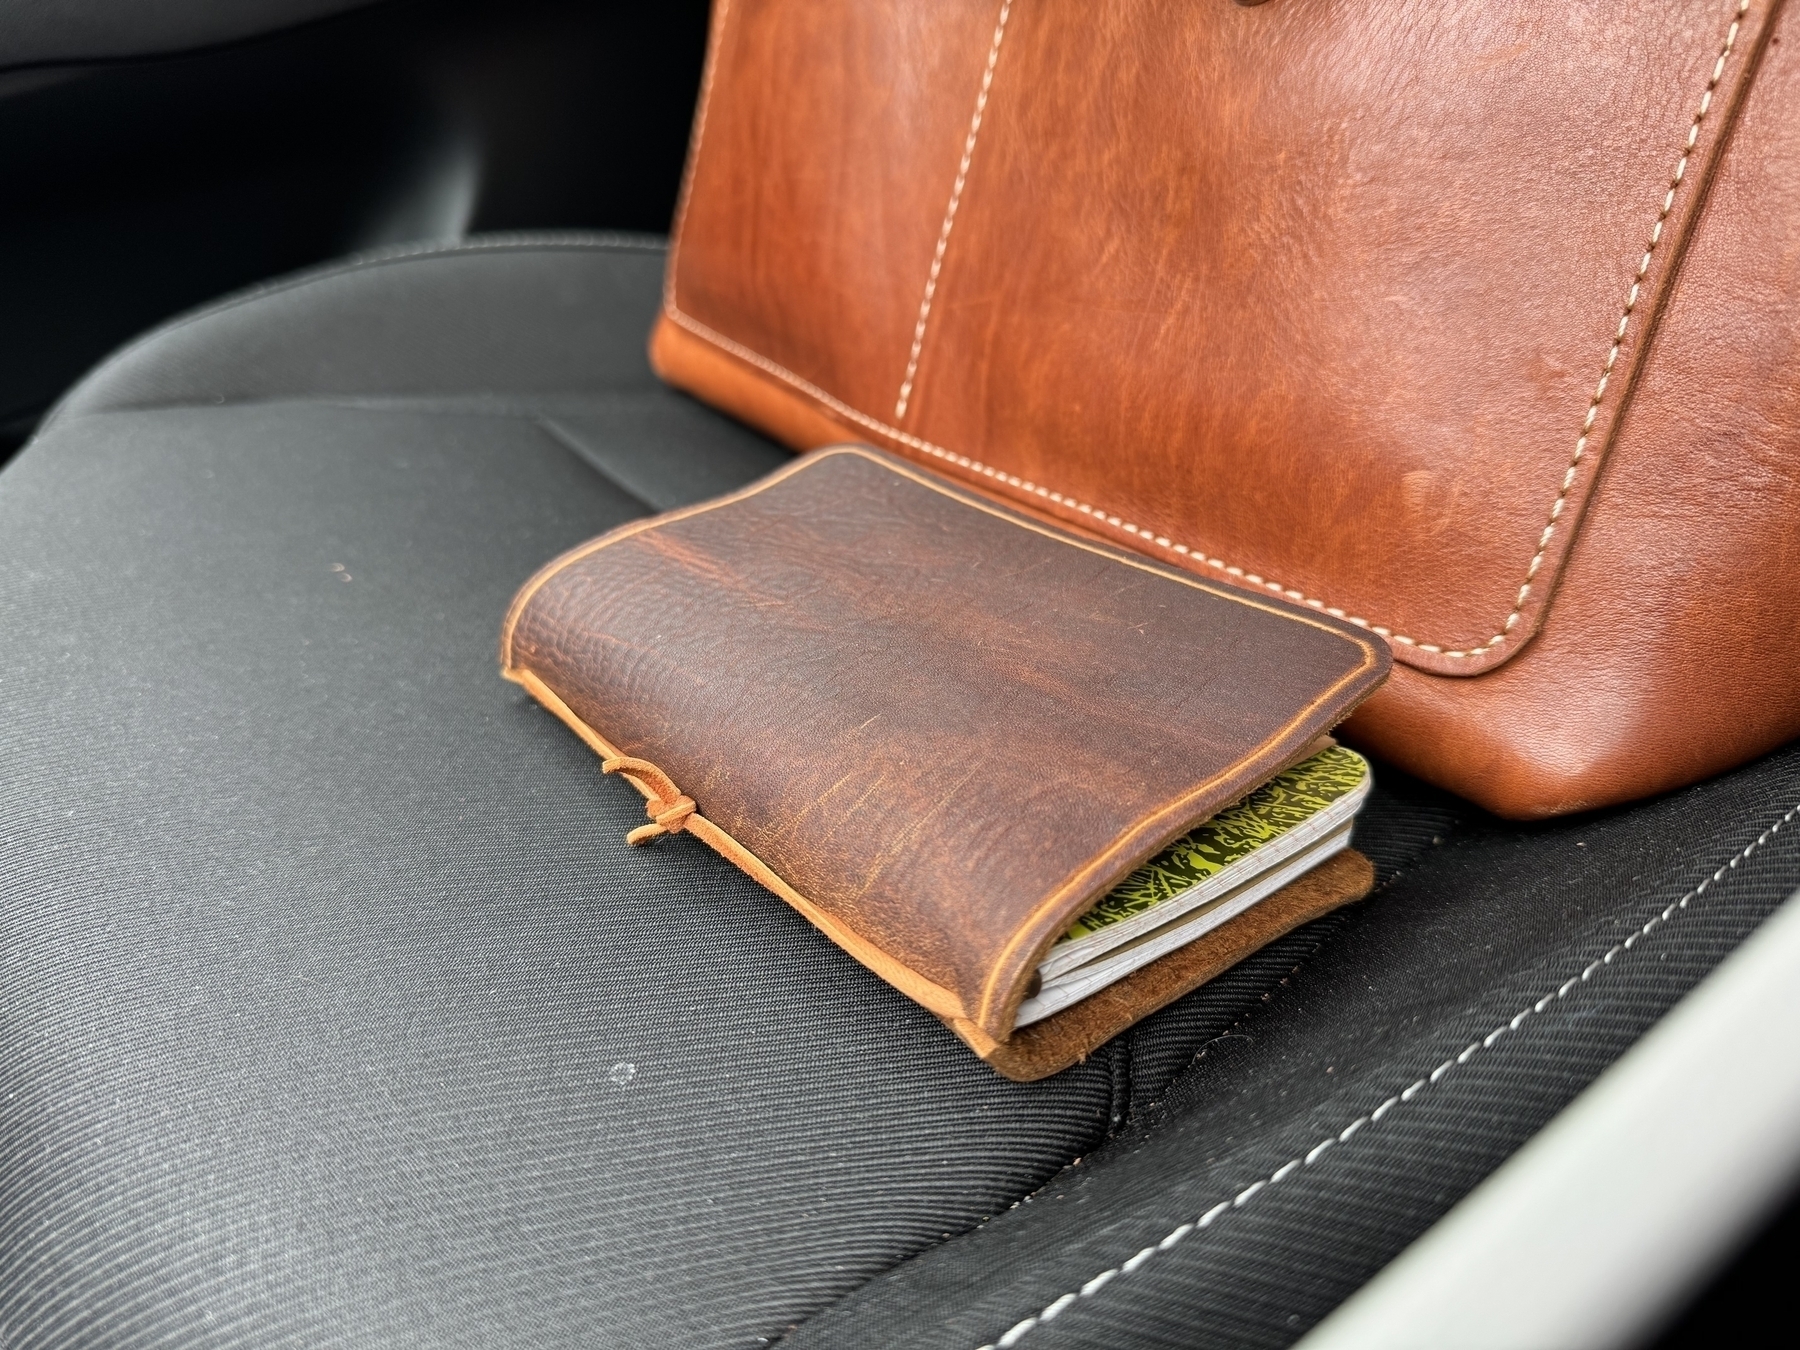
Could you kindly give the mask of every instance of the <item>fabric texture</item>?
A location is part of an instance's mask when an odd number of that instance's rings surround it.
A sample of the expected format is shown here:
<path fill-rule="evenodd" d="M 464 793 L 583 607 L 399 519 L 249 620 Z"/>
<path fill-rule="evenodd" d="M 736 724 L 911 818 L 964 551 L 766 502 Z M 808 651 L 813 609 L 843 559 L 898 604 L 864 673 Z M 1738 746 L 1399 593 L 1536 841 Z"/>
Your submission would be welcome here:
<path fill-rule="evenodd" d="M 1790 831 L 1743 852 L 1800 799 L 1800 761 L 1790 754 L 1636 811 L 1535 829 L 1512 828 L 1384 769 L 1356 839 L 1388 888 L 1367 903 L 1294 933 L 1055 1079 L 1010 1084 L 732 868 L 682 836 L 627 850 L 642 802 L 496 670 L 497 622 L 517 584 L 554 553 L 630 517 L 729 489 L 785 462 L 785 452 L 655 382 L 642 355 L 663 269 L 656 240 L 538 236 L 379 256 L 276 284 L 161 329 L 94 372 L 0 479 L 0 1344 L 15 1346 L 749 1346 L 792 1333 L 796 1344 L 986 1344 L 1372 1111 L 1472 1043 L 1484 1047 L 1339 1145 L 1014 1339 L 1014 1344 L 1278 1344 L 1291 1339 L 1494 1165 L 1758 920 L 1800 875 Z M 1734 856 L 1723 881 L 1489 1047 L 1480 1038 L 1584 969 Z"/>

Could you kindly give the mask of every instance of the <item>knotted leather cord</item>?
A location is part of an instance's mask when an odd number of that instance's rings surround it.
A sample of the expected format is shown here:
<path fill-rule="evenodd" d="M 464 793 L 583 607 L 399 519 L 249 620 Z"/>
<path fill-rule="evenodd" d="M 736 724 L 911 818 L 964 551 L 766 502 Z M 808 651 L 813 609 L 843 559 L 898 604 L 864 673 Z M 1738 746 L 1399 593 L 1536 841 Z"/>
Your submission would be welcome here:
<path fill-rule="evenodd" d="M 647 794 L 646 813 L 653 823 L 635 828 L 627 834 L 627 844 L 640 845 L 664 833 L 680 833 L 697 813 L 697 806 L 693 799 L 680 792 L 669 776 L 651 761 L 631 757 L 619 756 L 602 760 L 603 773 L 622 773 Z"/>
<path fill-rule="evenodd" d="M 802 895 L 739 841 L 697 810 L 683 819 L 684 829 L 778 897 L 790 904 L 838 945 L 890 983 L 940 1017 L 966 1017 L 960 996 L 905 966 Z M 503 669 L 506 677 L 519 683 L 583 739 L 604 761 L 616 760 L 622 772 L 628 760 L 608 741 L 591 727 L 531 670 L 510 664 L 510 647 L 508 665 Z M 638 775 L 625 774 L 647 797 L 652 791 Z"/>

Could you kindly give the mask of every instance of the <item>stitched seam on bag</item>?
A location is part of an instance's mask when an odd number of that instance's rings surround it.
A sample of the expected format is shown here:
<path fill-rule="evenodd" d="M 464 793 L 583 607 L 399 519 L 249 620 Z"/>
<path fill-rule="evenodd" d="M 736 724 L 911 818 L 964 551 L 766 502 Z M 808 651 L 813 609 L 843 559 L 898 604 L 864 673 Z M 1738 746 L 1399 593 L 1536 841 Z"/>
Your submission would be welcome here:
<path fill-rule="evenodd" d="M 1690 126 L 1609 350 L 1579 438 L 1512 609 L 1499 632 L 1480 645 L 1455 650 L 1403 634 L 1223 560 L 1125 521 L 1116 514 L 986 465 L 909 434 L 849 406 L 802 377 L 679 310 L 675 295 L 676 260 L 688 192 L 694 175 L 691 165 L 677 218 L 665 289 L 665 311 L 671 320 L 804 392 L 844 417 L 897 442 L 1078 511 L 1134 537 L 1237 579 L 1372 631 L 1390 641 L 1451 660 L 1478 658 L 1504 644 L 1523 612 L 1586 450 L 1586 443 L 1632 315 L 1639 301 L 1642 282 L 1657 247 L 1716 89 L 1735 44 L 1751 0 L 1740 0 Z M 713 78 L 710 57 L 696 127 L 693 163 L 697 163 Z M 729 0 L 722 0 L 719 32 L 723 32 L 724 7 Z"/>
<path fill-rule="evenodd" d="M 1003 0 L 998 17 L 962 155 L 925 283 L 906 368 L 895 404 L 894 418 L 897 423 L 904 419 L 913 389 L 936 287 L 981 127 L 1011 7 L 1012 0 Z"/>
<path fill-rule="evenodd" d="M 1736 9 L 1698 105 L 1635 274 L 1583 420 L 1582 427 L 1535 552 L 1529 564 L 1513 608 L 1500 633 L 1469 654 L 1478 654 L 1502 643 L 1519 618 L 1535 584 L 1537 572 L 1555 534 L 1566 499 L 1588 450 L 1588 441 L 1608 387 L 1632 317 L 1640 299 L 1641 288 L 1663 236 L 1663 232 L 1718 85 L 1733 50 L 1751 0 L 1739 0 Z"/>
<path fill-rule="evenodd" d="M 1158 1242 L 1144 1248 L 1116 1266 L 1097 1274 L 1074 1292 L 1062 1295 L 1037 1313 L 1022 1320 L 980 1350 L 1008 1350 L 1038 1326 L 1051 1321 L 1079 1300 L 1090 1298 L 1117 1277 L 1134 1272 L 1162 1252 L 1170 1250 L 1194 1232 L 1205 1229 L 1232 1210 L 1243 1207 L 1258 1194 L 1316 1162 L 1333 1147 L 1348 1143 L 1364 1127 L 1377 1123 L 1398 1106 L 1409 1103 L 1472 1058 L 1576 990 L 1721 881 L 1800 814 L 1798 803 L 1686 895 L 1658 913 L 1629 936 L 1563 983 L 1522 1010 L 1362 1116 L 1226 1200 L 1221 1201 L 1194 1220 L 1179 1225 Z"/>
<path fill-rule="evenodd" d="M 999 469 L 903 431 L 858 410 L 790 370 L 672 306 L 666 306 L 667 317 L 704 340 L 777 377 L 843 417 L 886 438 L 1078 512 L 1136 537 L 1139 541 L 1201 563 L 1249 585 L 1300 603 L 1389 639 L 1431 652 L 1442 652 L 1441 647 L 1424 644 L 1334 606 L 1207 554 L 1203 549 L 1173 541 L 1080 499 Z M 1447 652 L 1451 656 L 1468 656 L 1470 652 Z"/>

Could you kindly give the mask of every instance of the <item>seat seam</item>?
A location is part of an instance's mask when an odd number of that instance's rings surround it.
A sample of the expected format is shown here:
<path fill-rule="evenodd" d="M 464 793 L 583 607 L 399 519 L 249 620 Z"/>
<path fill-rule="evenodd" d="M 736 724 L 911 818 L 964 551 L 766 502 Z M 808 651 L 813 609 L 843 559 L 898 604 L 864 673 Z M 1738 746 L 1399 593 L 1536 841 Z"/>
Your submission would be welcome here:
<path fill-rule="evenodd" d="M 1799 802 L 1700 883 L 1570 978 L 1514 1015 L 1366 1113 L 1250 1185 L 1112 1267 L 1095 1275 L 1073 1292 L 1066 1293 L 1012 1327 L 979 1350 L 1008 1350 L 1039 1326 L 1049 1322 L 1080 1300 L 1091 1298 L 1118 1277 L 1135 1272 L 1160 1253 L 1168 1251 L 1199 1230 L 1206 1229 L 1234 1209 L 1242 1208 L 1259 1194 L 1306 1167 L 1311 1167 L 1333 1147 L 1348 1144 L 1359 1131 L 1380 1121 L 1398 1106 L 1411 1102 L 1482 1051 L 1490 1049 L 1506 1035 L 1516 1032 L 1531 1018 L 1572 993 L 1666 923 L 1670 922 L 1800 815 Z"/>
<path fill-rule="evenodd" d="M 70 423 L 86 419 L 181 411 L 268 408 L 317 408 L 382 415 L 407 415 L 532 420 L 555 415 L 531 404 L 529 397 L 520 397 L 515 404 L 497 401 L 490 406 L 456 405 L 451 397 L 441 402 L 428 395 L 381 394 L 300 393 L 238 399 L 223 403 L 211 399 L 203 402 L 183 401 L 122 404 L 64 415 Z M 640 394 L 654 395 L 667 387 L 657 384 L 584 390 L 550 391 L 545 398 L 629 397 Z"/>
<path fill-rule="evenodd" d="M 529 418 L 545 434 L 585 467 L 642 508 L 646 516 L 659 513 L 656 505 L 647 501 L 615 475 L 582 451 L 576 438 L 551 417 L 543 415 L 534 415 Z"/>

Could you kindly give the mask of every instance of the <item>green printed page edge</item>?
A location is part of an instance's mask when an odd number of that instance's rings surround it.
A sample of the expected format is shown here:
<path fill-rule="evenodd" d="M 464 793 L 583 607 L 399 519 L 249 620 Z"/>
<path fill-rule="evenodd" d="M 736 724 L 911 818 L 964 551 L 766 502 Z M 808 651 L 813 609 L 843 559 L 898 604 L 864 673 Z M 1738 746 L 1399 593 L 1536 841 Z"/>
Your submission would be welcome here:
<path fill-rule="evenodd" d="M 1137 869 L 1081 917 L 1058 940 L 1059 944 L 1094 934 L 1139 915 L 1207 881 L 1317 815 L 1321 810 L 1357 789 L 1369 777 L 1369 764 L 1357 752 L 1334 745 L 1287 769 L 1240 801 L 1186 834 Z"/>

